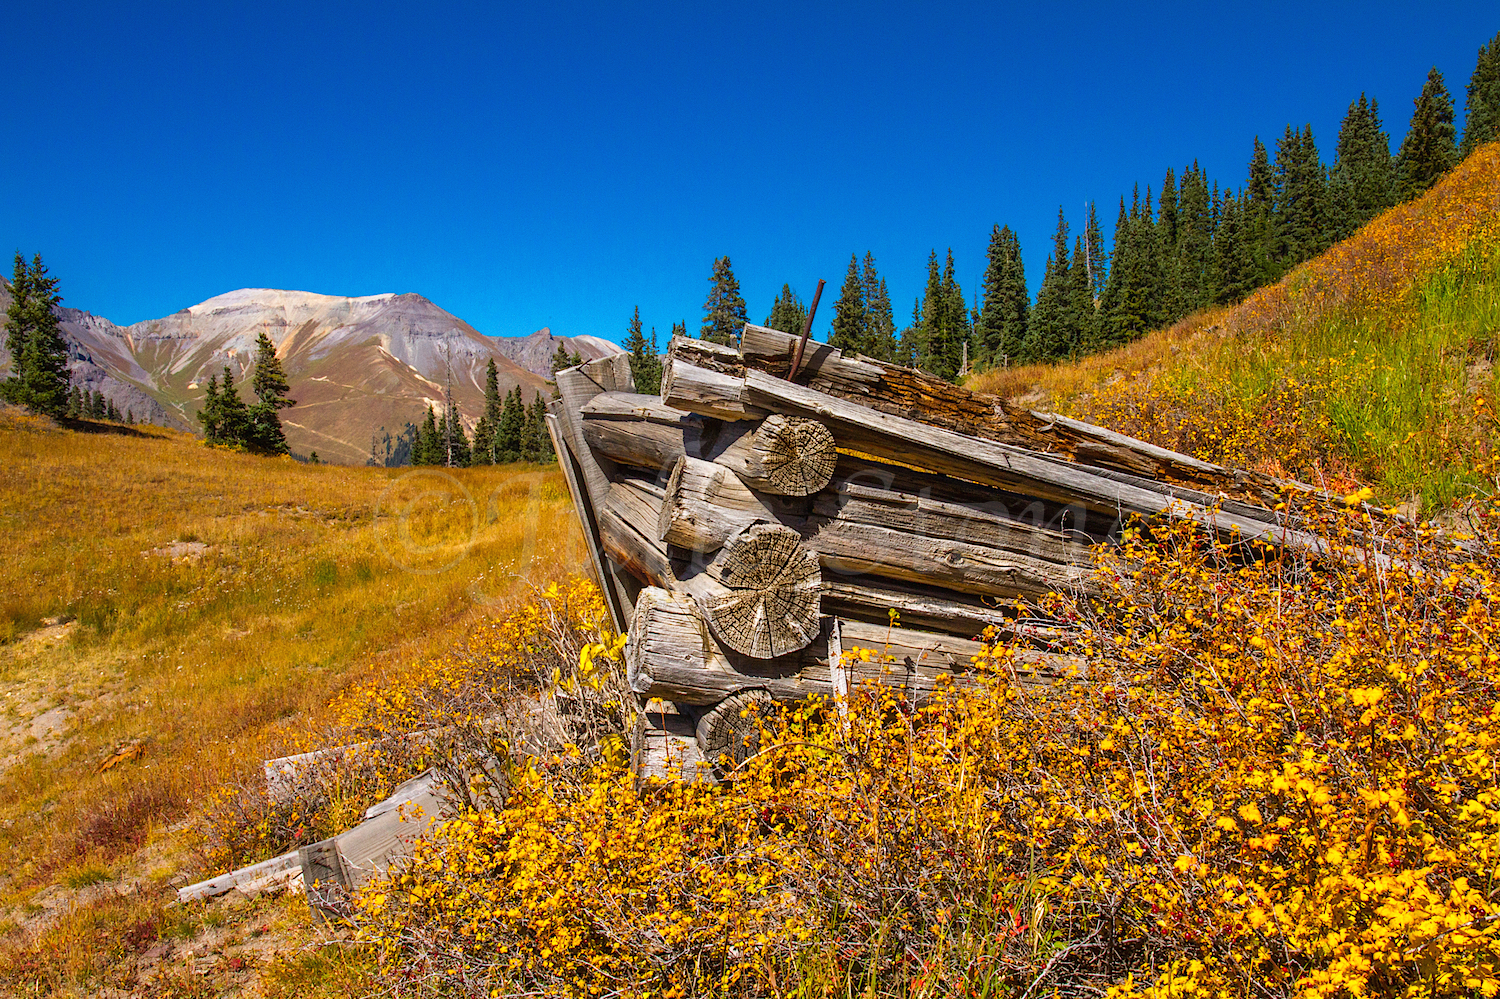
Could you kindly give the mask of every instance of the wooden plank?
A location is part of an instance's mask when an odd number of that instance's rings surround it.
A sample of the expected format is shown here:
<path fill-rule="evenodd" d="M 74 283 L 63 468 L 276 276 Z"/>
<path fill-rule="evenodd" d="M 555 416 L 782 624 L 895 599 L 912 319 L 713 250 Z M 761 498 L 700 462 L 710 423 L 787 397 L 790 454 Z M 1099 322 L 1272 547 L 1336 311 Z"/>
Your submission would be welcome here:
<path fill-rule="evenodd" d="M 577 461 L 558 412 L 563 406 L 559 399 L 549 405 L 546 421 L 560 467 L 563 472 L 589 553 L 591 565 L 615 627 L 622 633 L 628 628 L 628 616 L 611 568 L 606 560 L 597 513 L 583 485 L 582 470 Z"/>
<path fill-rule="evenodd" d="M 696 738 L 695 721 L 672 706 L 657 703 L 654 710 L 643 706 L 639 712 L 641 727 L 638 747 L 633 754 L 632 771 L 638 780 L 685 780 L 689 782 L 715 783 L 715 779 L 711 768 L 703 756 Z"/>
<path fill-rule="evenodd" d="M 184 902 L 214 897 L 224 894 L 237 887 L 268 876 L 280 874 L 300 865 L 299 851 L 295 850 L 279 856 L 177 889 L 177 902 Z"/>

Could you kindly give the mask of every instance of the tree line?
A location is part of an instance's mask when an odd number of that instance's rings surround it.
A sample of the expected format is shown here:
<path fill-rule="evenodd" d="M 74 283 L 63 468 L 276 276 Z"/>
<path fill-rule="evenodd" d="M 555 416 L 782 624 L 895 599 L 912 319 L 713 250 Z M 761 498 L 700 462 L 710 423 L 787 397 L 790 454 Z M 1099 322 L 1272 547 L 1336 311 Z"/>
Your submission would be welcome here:
<path fill-rule="evenodd" d="M 873 254 L 852 255 L 833 315 L 828 343 L 843 350 L 921 368 L 950 380 L 976 368 L 1062 360 L 1116 347 L 1209 306 L 1233 304 L 1338 242 L 1390 207 L 1419 197 L 1474 149 L 1500 138 L 1500 37 L 1499 33 L 1481 48 L 1466 93 L 1466 121 L 1462 138 L 1457 133 L 1453 100 L 1438 69 L 1432 68 L 1414 104 L 1405 137 L 1394 156 L 1377 101 L 1363 94 L 1351 102 L 1341 124 L 1331 165 L 1323 163 L 1310 125 L 1287 126 L 1272 152 L 1255 137 L 1244 182 L 1236 187 L 1220 184 L 1195 161 L 1179 173 L 1169 168 L 1156 192 L 1150 185 L 1119 199 L 1112 246 L 1106 246 L 1094 203 L 1087 206 L 1081 231 L 1075 231 L 1061 208 L 1036 297 L 1029 290 L 1018 237 L 1007 225 L 992 228 L 982 286 L 970 308 L 957 280 L 951 247 L 943 259 L 930 253 L 923 293 L 914 300 L 909 324 L 897 330 L 885 281 L 877 272 Z M 746 305 L 727 255 L 714 261 L 699 337 L 732 345 L 747 319 Z M 657 391 L 661 374 L 654 328 L 649 339 L 643 335 L 637 306 L 624 341 L 639 392 Z M 789 284 L 784 285 L 763 325 L 799 335 L 809 310 Z M 685 324 L 674 324 L 673 335 L 685 335 Z"/>
<path fill-rule="evenodd" d="M 484 409 L 470 436 L 455 405 L 446 403 L 441 417 L 430 404 L 422 424 L 409 424 L 395 437 L 387 433 L 373 437 L 369 465 L 392 467 L 404 465 L 456 467 L 502 464 L 523 461 L 546 463 L 556 460 L 545 422 L 546 404 L 540 392 L 527 404 L 518 385 L 502 396 L 498 384 L 498 370 L 492 358 L 487 365 Z M 570 355 L 560 346 L 566 358 L 581 364 L 577 354 Z"/>

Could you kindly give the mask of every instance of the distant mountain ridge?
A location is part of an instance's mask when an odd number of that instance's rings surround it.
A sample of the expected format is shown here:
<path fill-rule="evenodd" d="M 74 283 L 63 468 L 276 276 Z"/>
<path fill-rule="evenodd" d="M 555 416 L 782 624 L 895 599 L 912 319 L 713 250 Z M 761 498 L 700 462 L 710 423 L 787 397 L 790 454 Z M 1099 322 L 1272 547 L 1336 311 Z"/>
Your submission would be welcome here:
<path fill-rule="evenodd" d="M 228 365 L 238 384 L 252 367 L 256 340 L 262 329 L 269 335 L 287 372 L 296 406 L 281 413 L 288 440 L 296 454 L 315 451 L 325 460 L 362 464 L 370 451 L 372 435 L 382 426 L 395 433 L 407 422 L 419 422 L 429 404 L 440 408 L 450 376 L 454 400 L 470 427 L 480 415 L 487 362 L 494 359 L 502 393 L 519 385 L 527 402 L 538 392 L 549 397 L 548 372 L 559 345 L 588 359 L 620 351 L 617 345 L 595 336 L 559 337 L 544 329 L 523 337 L 488 337 L 420 295 L 410 293 L 347 297 L 273 289 L 241 289 L 214 297 L 166 317 L 122 327 L 94 314 L 69 308 L 59 309 L 75 384 L 102 394 L 140 419 L 194 430 L 208 379 Z M 0 279 L 0 310 L 11 304 L 9 284 Z M 0 346 L 0 377 L 9 372 L 10 352 Z"/>

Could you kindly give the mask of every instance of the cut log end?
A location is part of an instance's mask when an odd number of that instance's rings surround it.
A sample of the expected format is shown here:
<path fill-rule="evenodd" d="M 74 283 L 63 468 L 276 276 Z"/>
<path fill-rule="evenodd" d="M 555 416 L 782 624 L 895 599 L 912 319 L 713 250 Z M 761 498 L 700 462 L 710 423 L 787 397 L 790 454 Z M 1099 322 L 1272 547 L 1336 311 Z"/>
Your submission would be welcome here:
<path fill-rule="evenodd" d="M 767 418 L 755 432 L 755 442 L 762 455 L 763 474 L 768 491 L 790 496 L 812 495 L 827 486 L 833 475 L 838 458 L 832 435 L 826 427 L 816 420 L 778 415 Z"/>
<path fill-rule="evenodd" d="M 769 717 L 774 705 L 773 697 L 765 690 L 748 690 L 728 697 L 703 713 L 696 726 L 697 741 L 704 758 L 713 766 L 717 776 L 724 776 L 759 751 L 762 725 Z"/>
<path fill-rule="evenodd" d="M 756 525 L 728 542 L 708 570 L 724 588 L 703 597 L 702 612 L 718 638 L 734 650 L 757 659 L 767 659 L 804 649 L 819 633 L 821 573 L 817 555 L 802 546 L 798 533 L 780 525 Z"/>

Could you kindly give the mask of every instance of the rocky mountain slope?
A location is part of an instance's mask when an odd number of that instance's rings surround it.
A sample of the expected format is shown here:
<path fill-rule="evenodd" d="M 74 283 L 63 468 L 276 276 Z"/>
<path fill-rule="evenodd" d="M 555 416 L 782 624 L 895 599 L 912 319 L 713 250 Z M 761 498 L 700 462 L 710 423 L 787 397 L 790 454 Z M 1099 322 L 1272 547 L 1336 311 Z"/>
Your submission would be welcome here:
<path fill-rule="evenodd" d="M 524 337 L 489 337 L 417 294 L 389 294 L 354 298 L 270 289 L 243 289 L 223 294 L 164 318 L 122 327 L 91 313 L 61 308 L 62 329 L 70 345 L 73 381 L 90 391 L 99 391 L 139 419 L 196 430 L 196 416 L 209 378 L 228 366 L 239 383 L 253 364 L 256 337 L 263 329 L 276 345 L 298 404 L 281 415 L 293 451 L 343 463 L 362 463 L 370 452 L 372 434 L 382 427 L 396 433 L 407 422 L 419 422 L 429 405 L 441 406 L 450 373 L 453 395 L 465 422 L 471 426 L 481 412 L 486 364 L 495 359 L 502 393 L 518 385 L 527 401 L 538 391 L 548 395 L 547 372 L 559 344 L 590 359 L 620 350 L 598 336 L 556 337 L 545 329 Z M 0 346 L 0 377 L 9 372 L 10 354 Z M 10 304 L 9 286 L 0 280 L 0 310 Z"/>

